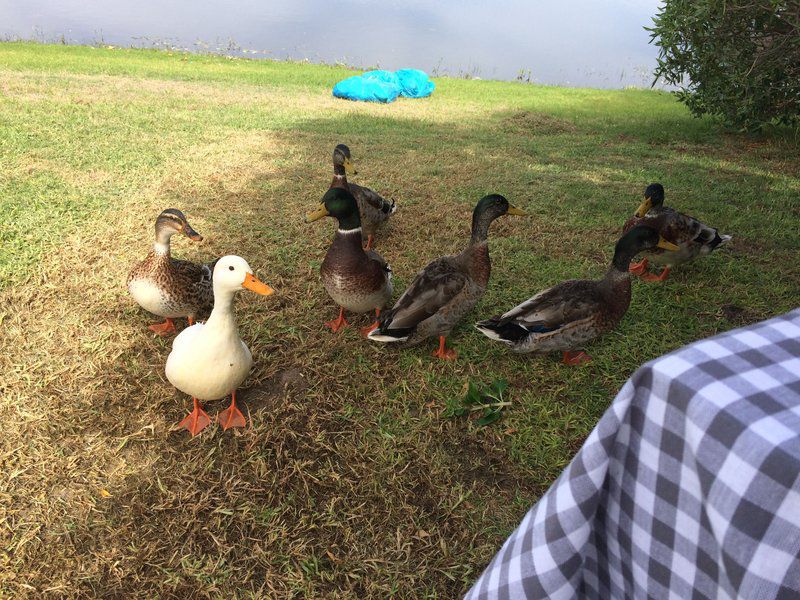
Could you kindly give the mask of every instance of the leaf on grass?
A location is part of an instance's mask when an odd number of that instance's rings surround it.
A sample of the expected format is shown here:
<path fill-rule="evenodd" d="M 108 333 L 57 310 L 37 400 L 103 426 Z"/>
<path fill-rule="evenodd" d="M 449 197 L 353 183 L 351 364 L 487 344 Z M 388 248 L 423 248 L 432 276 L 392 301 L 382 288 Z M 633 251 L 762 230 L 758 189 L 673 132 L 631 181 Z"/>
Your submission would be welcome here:
<path fill-rule="evenodd" d="M 102 487 L 99 491 L 100 495 L 104 498 L 108 498 L 112 497 L 112 495 L 107 489 L 103 488 Z"/>
<path fill-rule="evenodd" d="M 476 404 L 481 403 L 483 395 L 478 387 L 472 382 L 470 382 L 468 388 L 467 393 L 463 401 L 464 405 L 472 405 Z"/>
<path fill-rule="evenodd" d="M 508 382 L 503 379 L 497 379 L 492 382 L 490 387 L 490 391 L 491 395 L 499 401 L 502 399 L 502 395 L 508 387 Z"/>
<path fill-rule="evenodd" d="M 501 411 L 498 409 L 488 409 L 481 418 L 476 421 L 477 425 L 482 426 L 486 426 L 497 421 L 501 416 Z"/>

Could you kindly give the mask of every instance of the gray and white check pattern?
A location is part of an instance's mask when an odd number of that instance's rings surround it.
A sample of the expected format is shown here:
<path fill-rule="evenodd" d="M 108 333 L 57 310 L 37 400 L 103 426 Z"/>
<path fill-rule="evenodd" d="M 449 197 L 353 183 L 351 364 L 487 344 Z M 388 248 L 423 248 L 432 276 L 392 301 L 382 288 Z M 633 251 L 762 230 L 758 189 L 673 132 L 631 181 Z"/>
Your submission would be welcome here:
<path fill-rule="evenodd" d="M 530 510 L 467 595 L 468 600 L 542 598 L 762 599 L 800 599 L 800 308 L 780 317 L 700 341 L 644 365 L 628 380 L 574 459 L 540 501 Z"/>

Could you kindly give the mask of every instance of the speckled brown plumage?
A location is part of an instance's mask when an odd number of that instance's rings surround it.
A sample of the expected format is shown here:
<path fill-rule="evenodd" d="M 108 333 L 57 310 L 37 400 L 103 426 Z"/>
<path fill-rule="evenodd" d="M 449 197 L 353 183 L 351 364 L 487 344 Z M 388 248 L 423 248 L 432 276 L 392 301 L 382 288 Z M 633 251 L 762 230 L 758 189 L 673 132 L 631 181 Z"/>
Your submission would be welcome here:
<path fill-rule="evenodd" d="M 144 260 L 136 265 L 129 274 L 127 281 L 128 288 L 139 282 L 145 282 L 156 287 L 161 293 L 161 307 L 157 310 L 147 309 L 151 312 L 165 318 L 189 317 L 197 319 L 207 316 L 213 307 L 213 290 L 212 281 L 213 265 L 198 264 L 187 261 L 174 259 L 167 254 L 158 255 L 155 251 L 151 251 Z"/>
<path fill-rule="evenodd" d="M 181 232 L 198 241 L 203 238 L 192 229 L 181 212 L 175 209 L 167 209 L 161 213 L 156 221 L 156 240 L 153 248 L 144 259 L 133 267 L 127 278 L 127 286 L 132 296 L 143 308 L 157 315 L 167 318 L 188 317 L 194 319 L 205 317 L 213 308 L 213 297 L 212 274 L 214 264 L 205 265 L 172 258 L 170 252 L 171 237 L 176 233 Z"/>
<path fill-rule="evenodd" d="M 658 265 L 674 266 L 708 254 L 731 239 L 731 236 L 719 234 L 718 230 L 707 225 L 695 218 L 663 205 L 664 197 L 664 188 L 659 184 L 651 184 L 645 191 L 646 200 L 651 204 L 648 211 L 642 216 L 633 215 L 623 226 L 623 234 L 636 225 L 645 225 L 655 228 L 664 239 L 678 246 L 678 250 L 669 250 L 656 248 L 641 253 L 648 261 Z"/>
<path fill-rule="evenodd" d="M 350 159 L 350 150 L 346 145 L 340 144 L 334 149 L 333 158 L 334 175 L 330 187 L 346 189 L 352 193 L 357 203 L 361 221 L 362 235 L 365 240 L 370 236 L 374 236 L 379 228 L 387 221 L 396 210 L 395 201 L 387 201 L 378 193 L 370 189 L 348 181 L 344 161 Z"/>

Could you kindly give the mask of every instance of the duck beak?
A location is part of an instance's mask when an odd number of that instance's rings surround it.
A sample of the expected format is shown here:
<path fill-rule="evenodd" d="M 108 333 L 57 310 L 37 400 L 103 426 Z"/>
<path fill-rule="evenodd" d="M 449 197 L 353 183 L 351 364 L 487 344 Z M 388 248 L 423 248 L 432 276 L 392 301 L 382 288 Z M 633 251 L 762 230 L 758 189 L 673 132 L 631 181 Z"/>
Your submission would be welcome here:
<path fill-rule="evenodd" d="M 649 196 L 645 198 L 645 199 L 636 210 L 635 215 L 637 218 L 641 218 L 645 216 L 652 206 L 652 201 Z"/>
<path fill-rule="evenodd" d="M 657 247 L 667 250 L 674 251 L 678 251 L 680 247 L 666 240 L 660 236 L 658 242 Z"/>
<path fill-rule="evenodd" d="M 257 279 L 252 273 L 247 273 L 241 286 L 258 294 L 267 296 L 272 294 L 275 292 L 271 287 Z"/>
<path fill-rule="evenodd" d="M 520 216 L 527 216 L 526 212 L 518 208 L 511 205 L 510 205 L 507 211 L 507 214 L 511 215 Z"/>
<path fill-rule="evenodd" d="M 347 158 L 346 157 L 343 164 L 345 169 L 346 174 L 350 174 L 354 175 L 358 173 L 357 172 L 351 159 Z"/>
<path fill-rule="evenodd" d="M 314 211 L 307 214 L 304 220 L 308 223 L 313 222 L 322 218 L 329 215 L 327 209 L 324 204 L 321 203 L 318 209 Z"/>
<path fill-rule="evenodd" d="M 194 241 L 198 242 L 203 240 L 203 236 L 197 232 L 190 226 L 188 222 L 185 222 L 181 231 L 190 239 Z"/>

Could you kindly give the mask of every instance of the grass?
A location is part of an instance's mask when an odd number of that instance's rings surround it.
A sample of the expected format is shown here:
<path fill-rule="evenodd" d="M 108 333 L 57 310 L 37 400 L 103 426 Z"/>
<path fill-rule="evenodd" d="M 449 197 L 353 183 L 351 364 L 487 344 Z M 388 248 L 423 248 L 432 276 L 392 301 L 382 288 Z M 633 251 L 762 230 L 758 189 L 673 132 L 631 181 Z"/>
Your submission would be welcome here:
<path fill-rule="evenodd" d="M 695 120 L 665 92 L 583 90 L 440 78 L 433 98 L 378 106 L 331 99 L 331 84 L 350 73 L 342 68 L 145 51 L 0 43 L 0 415 L 5 426 L 0 448 L 0 597 L 274 598 L 455 598 L 468 588 L 522 517 L 570 459 L 627 377 L 642 363 L 696 339 L 792 309 L 800 297 L 798 224 L 800 155 L 791 140 L 730 135 L 711 120 Z M 427 346 L 398 353 L 360 340 L 354 327 L 335 337 L 320 326 L 337 312 L 318 281 L 318 268 L 332 234 L 333 223 L 305 225 L 301 219 L 327 188 L 332 147 L 348 142 L 360 171 L 356 180 L 396 199 L 400 209 L 377 247 L 392 264 L 400 290 L 426 261 L 464 245 L 472 206 L 485 193 L 500 192 L 532 215 L 501 219 L 491 229 L 492 281 L 484 300 L 450 340 L 461 355 L 456 363 L 431 362 Z M 171 340 L 154 339 L 144 326 L 154 320 L 131 302 L 123 285 L 128 269 L 149 249 L 154 216 L 169 205 L 183 209 L 206 242 L 175 241 L 174 254 L 198 260 L 238 252 L 279 292 L 266 300 L 243 292 L 237 302 L 238 321 L 257 363 L 241 394 L 253 427 L 227 435 L 213 427 L 194 440 L 171 429 L 188 409 L 188 399 L 171 387 L 162 373 Z M 732 247 L 678 270 L 665 284 L 635 284 L 633 305 L 618 329 L 588 348 L 595 361 L 579 368 L 564 368 L 554 356 L 513 356 L 472 329 L 470 322 L 505 308 L 560 280 L 603 274 L 622 223 L 637 206 L 645 184 L 664 182 L 669 203 L 735 235 Z M 496 377 L 509 381 L 502 421 L 487 428 L 444 416 L 470 379 L 486 386 Z"/>

